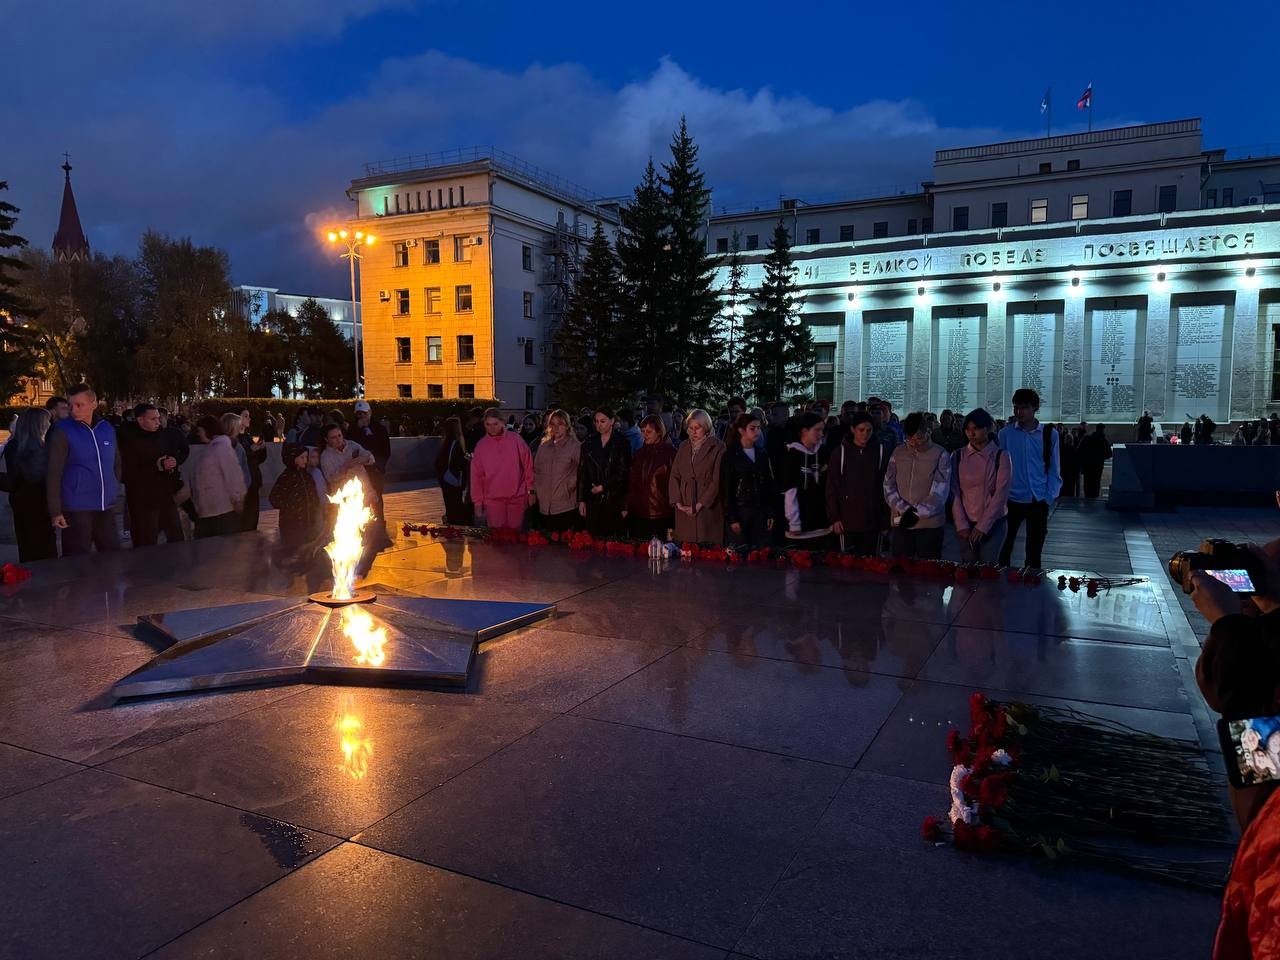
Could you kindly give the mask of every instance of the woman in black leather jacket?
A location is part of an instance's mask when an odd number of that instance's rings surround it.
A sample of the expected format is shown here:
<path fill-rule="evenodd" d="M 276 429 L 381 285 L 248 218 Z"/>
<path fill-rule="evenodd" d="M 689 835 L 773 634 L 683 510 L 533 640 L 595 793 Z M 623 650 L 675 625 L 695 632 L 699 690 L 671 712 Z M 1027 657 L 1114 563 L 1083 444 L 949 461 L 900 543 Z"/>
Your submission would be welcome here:
<path fill-rule="evenodd" d="M 776 508 L 777 487 L 768 455 L 763 449 L 755 446 L 762 430 L 759 418 L 750 413 L 740 415 L 726 430 L 725 439 L 726 449 L 722 462 L 723 502 L 730 543 L 754 548 L 768 546 Z"/>
<path fill-rule="evenodd" d="M 623 513 L 626 505 L 629 478 L 631 454 L 629 441 L 614 429 L 614 416 L 612 410 L 602 407 L 593 413 L 596 433 L 583 442 L 580 453 L 578 486 L 579 512 L 585 519 L 587 531 L 594 537 L 621 535 L 625 529 Z"/>

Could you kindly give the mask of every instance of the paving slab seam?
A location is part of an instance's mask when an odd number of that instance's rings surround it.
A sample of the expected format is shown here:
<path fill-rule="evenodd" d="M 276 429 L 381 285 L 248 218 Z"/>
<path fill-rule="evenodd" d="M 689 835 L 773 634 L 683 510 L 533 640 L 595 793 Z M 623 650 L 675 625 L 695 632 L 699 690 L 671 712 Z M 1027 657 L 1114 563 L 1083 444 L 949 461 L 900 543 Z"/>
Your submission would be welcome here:
<path fill-rule="evenodd" d="M 79 769 L 68 770 L 49 779 L 19 789 L 0 798 L 0 806 L 13 799 L 33 790 L 41 788 L 82 772 L 87 769 L 92 769 L 78 764 Z M 73 761 L 61 761 L 71 763 Z M 62 758 L 52 758 L 60 760 Z"/>
<path fill-rule="evenodd" d="M 764 755 L 848 771 L 852 771 L 855 767 L 848 764 L 827 760 L 821 760 L 756 746 L 752 746 L 695 734 L 677 732 L 635 723 L 581 714 L 569 714 L 573 719 L 586 721 L 698 742 L 717 745 Z M 903 695 L 899 693 L 898 699 L 890 709 L 890 714 Z"/>
<path fill-rule="evenodd" d="M 467 878 L 498 888 L 624 924 L 631 927 L 661 934 L 668 937 L 711 949 L 726 951 L 726 955 L 733 953 L 733 948 L 722 944 L 694 939 L 685 935 L 616 915 L 499 880 L 492 877 L 472 873 L 428 859 L 382 848 L 361 840 L 354 838 L 344 842 L 409 862 L 422 864 L 445 873 Z"/>

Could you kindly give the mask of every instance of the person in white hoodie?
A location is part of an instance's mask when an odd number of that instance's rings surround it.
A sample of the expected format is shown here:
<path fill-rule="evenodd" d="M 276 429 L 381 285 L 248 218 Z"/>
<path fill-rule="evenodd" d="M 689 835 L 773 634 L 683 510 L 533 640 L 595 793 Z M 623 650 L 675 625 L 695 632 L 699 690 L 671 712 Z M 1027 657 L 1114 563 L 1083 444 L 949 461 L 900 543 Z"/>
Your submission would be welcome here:
<path fill-rule="evenodd" d="M 824 417 L 808 411 L 797 419 L 798 440 L 787 444 L 784 455 L 782 481 L 784 512 L 787 523 L 786 536 L 789 542 L 813 549 L 825 549 L 831 528 L 827 513 L 825 486 L 826 457 L 821 445 L 825 424 Z"/>
<path fill-rule="evenodd" d="M 246 480 L 231 438 L 227 436 L 216 418 L 205 415 L 196 424 L 209 439 L 195 468 L 191 494 L 198 517 L 195 524 L 195 538 L 203 538 L 240 532 L 240 516 L 247 490 Z"/>

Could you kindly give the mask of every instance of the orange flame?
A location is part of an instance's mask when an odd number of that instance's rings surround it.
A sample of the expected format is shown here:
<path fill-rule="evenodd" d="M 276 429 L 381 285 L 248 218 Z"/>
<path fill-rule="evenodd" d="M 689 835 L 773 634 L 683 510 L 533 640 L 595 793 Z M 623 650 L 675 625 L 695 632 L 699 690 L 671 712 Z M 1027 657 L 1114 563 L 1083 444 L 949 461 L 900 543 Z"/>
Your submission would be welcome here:
<path fill-rule="evenodd" d="M 386 656 L 384 648 L 388 641 L 386 627 L 375 627 L 372 618 L 359 603 L 341 608 L 343 634 L 353 643 L 356 653 L 353 659 L 356 664 L 380 667 L 385 662 Z"/>
<path fill-rule="evenodd" d="M 334 581 L 331 595 L 334 600 L 349 600 L 353 597 L 356 578 L 356 568 L 363 550 L 363 532 L 366 526 L 373 518 L 373 512 L 365 502 L 363 486 L 358 476 L 353 475 L 329 500 L 338 507 L 332 541 L 325 549 L 330 558 Z"/>
<path fill-rule="evenodd" d="M 373 753 L 373 741 L 365 736 L 362 720 L 355 712 L 354 700 L 349 697 L 344 700 L 342 707 L 342 714 L 335 719 L 333 729 L 340 735 L 340 746 L 343 757 L 343 761 L 339 768 L 354 780 L 358 781 L 364 779 L 368 772 L 370 759 Z"/>

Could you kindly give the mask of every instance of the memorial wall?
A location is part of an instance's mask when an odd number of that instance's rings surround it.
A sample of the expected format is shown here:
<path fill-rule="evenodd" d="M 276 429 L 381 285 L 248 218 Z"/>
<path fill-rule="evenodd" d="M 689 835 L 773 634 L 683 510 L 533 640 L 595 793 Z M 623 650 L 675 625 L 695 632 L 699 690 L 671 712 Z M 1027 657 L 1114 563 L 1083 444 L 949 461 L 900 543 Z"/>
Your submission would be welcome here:
<path fill-rule="evenodd" d="M 1213 215 L 1200 210 L 1194 215 L 1168 215 L 1168 229 L 1093 236 L 1061 226 L 1062 237 L 1015 227 L 998 243 L 930 246 L 927 239 L 912 238 L 896 251 L 859 254 L 857 244 L 839 244 L 840 256 L 809 250 L 797 256 L 797 282 L 805 301 L 801 312 L 821 313 L 823 320 L 811 327 L 816 343 L 835 343 L 843 367 L 835 372 L 834 402 L 877 395 L 890 400 L 896 410 L 988 407 L 994 415 L 1007 415 L 1012 390 L 1027 385 L 1041 394 L 1041 419 L 1133 423 L 1144 410 L 1169 424 L 1206 413 L 1220 424 L 1280 409 L 1280 391 L 1275 383 L 1276 326 L 1280 324 L 1280 219 L 1205 224 Z M 746 262 L 748 287 L 762 279 L 762 265 L 755 257 Z M 843 306 L 844 323 L 831 321 L 835 304 Z"/>

